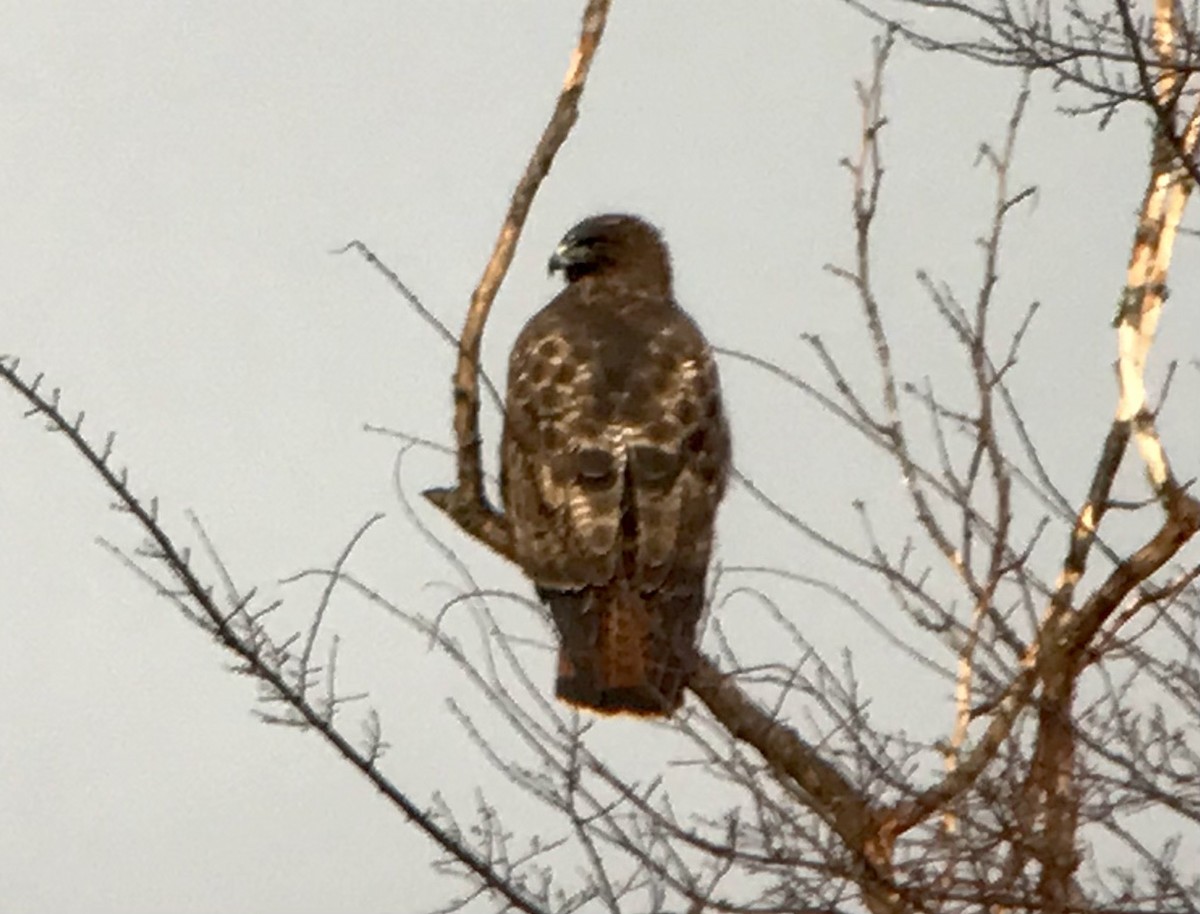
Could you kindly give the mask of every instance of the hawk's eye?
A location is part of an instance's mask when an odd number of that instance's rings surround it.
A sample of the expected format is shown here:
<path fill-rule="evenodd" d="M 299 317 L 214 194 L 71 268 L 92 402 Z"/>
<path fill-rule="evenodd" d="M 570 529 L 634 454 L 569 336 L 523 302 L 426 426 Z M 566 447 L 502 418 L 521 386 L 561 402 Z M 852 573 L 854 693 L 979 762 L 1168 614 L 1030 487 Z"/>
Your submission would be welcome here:
<path fill-rule="evenodd" d="M 583 236 L 575 245 L 580 261 L 597 265 L 614 262 L 612 245 L 610 240 L 600 235 Z"/>

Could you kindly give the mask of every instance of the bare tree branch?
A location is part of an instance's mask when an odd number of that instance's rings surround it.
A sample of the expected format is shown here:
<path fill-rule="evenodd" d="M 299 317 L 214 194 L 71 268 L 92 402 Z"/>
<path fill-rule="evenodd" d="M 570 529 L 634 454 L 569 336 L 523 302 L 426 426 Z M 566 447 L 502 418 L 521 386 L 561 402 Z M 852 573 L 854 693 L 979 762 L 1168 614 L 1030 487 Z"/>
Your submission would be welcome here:
<path fill-rule="evenodd" d="M 264 685 L 272 696 L 285 704 L 305 727 L 316 731 L 348 762 L 373 784 L 380 794 L 448 854 L 515 909 L 531 914 L 543 914 L 520 887 L 510 882 L 458 838 L 441 827 L 375 766 L 378 751 L 363 753 L 332 723 L 332 717 L 307 699 L 304 692 L 284 674 L 282 661 L 287 651 L 269 643 L 264 631 L 247 616 L 244 601 L 238 600 L 231 612 L 221 608 L 197 575 L 182 550 L 175 545 L 158 520 L 156 500 L 149 507 L 129 488 L 126 470 L 115 471 L 111 464 L 111 436 L 103 451 L 95 450 L 81 432 L 82 414 L 73 422 L 61 412 L 59 391 L 55 389 L 48 397 L 39 392 L 41 375 L 28 384 L 18 375 L 16 360 L 0 359 L 0 378 L 30 404 L 29 416 L 44 416 L 52 430 L 61 433 L 92 468 L 115 499 L 118 508 L 132 516 L 153 546 L 147 556 L 161 563 L 178 587 L 165 591 L 178 603 L 189 605 L 191 614 L 221 645 L 239 658 L 243 671 Z"/>
<path fill-rule="evenodd" d="M 533 200 L 557 153 L 577 120 L 579 103 L 591 65 L 607 22 L 610 0 L 589 0 L 584 12 L 581 33 L 553 113 L 517 187 L 493 251 L 471 300 L 460 341 L 459 357 L 454 378 L 455 427 L 458 479 L 455 488 L 429 490 L 424 495 L 463 529 L 505 557 L 512 558 L 511 536 L 506 520 L 488 504 L 484 490 L 479 422 L 479 358 L 484 328 L 492 304 L 510 264 Z"/>

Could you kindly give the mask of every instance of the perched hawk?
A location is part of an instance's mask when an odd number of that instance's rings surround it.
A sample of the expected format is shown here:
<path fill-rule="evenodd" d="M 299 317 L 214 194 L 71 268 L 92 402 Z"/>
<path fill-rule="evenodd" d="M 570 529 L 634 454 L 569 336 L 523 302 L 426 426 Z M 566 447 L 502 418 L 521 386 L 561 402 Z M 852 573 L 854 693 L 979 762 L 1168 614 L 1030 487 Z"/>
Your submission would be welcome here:
<path fill-rule="evenodd" d="M 512 526 L 516 557 L 552 613 L 561 641 L 556 693 L 563 700 L 599 711 L 662 715 L 677 709 L 694 664 L 696 629 L 702 611 L 715 514 L 726 485 L 730 446 L 715 362 L 701 331 L 673 300 L 669 253 L 655 227 L 632 215 L 602 215 L 586 219 L 568 232 L 549 261 L 550 272 L 562 272 L 567 287 L 523 327 L 510 356 L 501 474 L 503 501 Z"/>

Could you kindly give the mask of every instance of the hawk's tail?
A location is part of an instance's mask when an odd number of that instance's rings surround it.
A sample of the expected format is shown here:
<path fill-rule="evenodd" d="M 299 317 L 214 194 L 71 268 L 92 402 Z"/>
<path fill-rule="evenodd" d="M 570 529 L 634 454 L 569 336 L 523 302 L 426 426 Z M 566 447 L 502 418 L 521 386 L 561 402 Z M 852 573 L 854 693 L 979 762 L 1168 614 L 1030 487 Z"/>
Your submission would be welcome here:
<path fill-rule="evenodd" d="M 670 714 L 682 704 L 682 693 L 695 666 L 695 633 L 703 602 L 703 587 L 640 595 L 619 584 L 568 591 L 540 591 L 550 608 L 561 637 L 556 695 L 567 702 L 605 713 L 626 712 L 653 716 Z"/>

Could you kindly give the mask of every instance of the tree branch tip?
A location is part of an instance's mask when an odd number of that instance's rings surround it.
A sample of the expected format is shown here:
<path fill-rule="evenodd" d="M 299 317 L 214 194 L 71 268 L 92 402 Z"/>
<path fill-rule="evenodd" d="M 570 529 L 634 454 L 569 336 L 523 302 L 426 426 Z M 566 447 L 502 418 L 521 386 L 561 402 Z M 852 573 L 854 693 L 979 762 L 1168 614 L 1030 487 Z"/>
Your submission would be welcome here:
<path fill-rule="evenodd" d="M 453 518 L 454 514 L 452 506 L 458 493 L 458 489 L 449 487 L 428 488 L 420 493 L 432 505 Z"/>
<path fill-rule="evenodd" d="M 1029 185 L 1018 193 L 1004 202 L 1001 210 L 1005 213 L 1021 204 L 1026 200 L 1031 198 L 1035 198 L 1038 189 L 1038 185 Z"/>
<path fill-rule="evenodd" d="M 332 256 L 339 256 L 354 251 L 370 253 L 370 249 L 360 240 L 355 238 L 344 244 L 343 247 L 330 249 L 327 253 Z"/>

